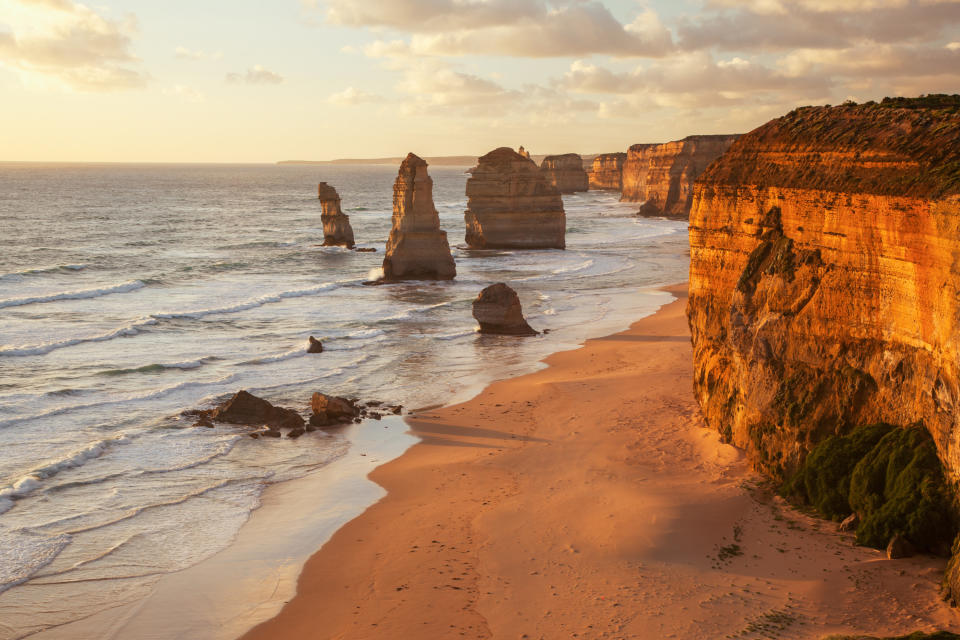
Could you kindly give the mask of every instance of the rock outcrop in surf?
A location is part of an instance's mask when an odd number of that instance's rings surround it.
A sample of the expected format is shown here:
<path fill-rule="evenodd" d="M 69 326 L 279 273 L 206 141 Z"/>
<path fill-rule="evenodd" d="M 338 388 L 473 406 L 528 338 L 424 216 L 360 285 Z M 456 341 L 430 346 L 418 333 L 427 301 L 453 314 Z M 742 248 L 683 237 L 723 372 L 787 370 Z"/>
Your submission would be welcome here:
<path fill-rule="evenodd" d="M 583 166 L 583 159 L 579 154 L 573 153 L 546 156 L 540 164 L 541 171 L 555 188 L 562 193 L 572 193 L 589 190 L 588 176 Z"/>
<path fill-rule="evenodd" d="M 323 246 L 342 246 L 353 249 L 355 245 L 354 234 L 348 216 L 341 211 L 341 200 L 335 188 L 322 181 L 318 186 L 318 195 L 322 209 L 321 220 L 323 226 L 324 236 Z"/>
<path fill-rule="evenodd" d="M 565 249 L 565 231 L 566 221 L 561 194 L 546 178 L 533 161 L 507 147 L 501 147 L 479 158 L 478 164 L 469 171 L 471 175 L 466 184 L 468 203 L 465 214 L 466 232 L 465 240 L 470 247 L 480 249 L 506 248 L 543 249 Z"/>
<path fill-rule="evenodd" d="M 473 303 L 472 312 L 474 317 L 480 325 L 480 333 L 491 334 L 526 336 L 538 334 L 526 321 L 523 315 L 519 297 L 515 290 L 503 283 L 498 283 L 484 288 Z"/>
<path fill-rule="evenodd" d="M 456 266 L 450 250 L 446 232 L 440 229 L 439 217 L 432 198 L 432 180 L 428 174 L 426 162 L 411 152 L 402 163 L 394 187 L 392 228 L 388 240 L 383 267 L 383 280 L 388 282 L 403 280 L 449 280 L 456 276 Z"/>

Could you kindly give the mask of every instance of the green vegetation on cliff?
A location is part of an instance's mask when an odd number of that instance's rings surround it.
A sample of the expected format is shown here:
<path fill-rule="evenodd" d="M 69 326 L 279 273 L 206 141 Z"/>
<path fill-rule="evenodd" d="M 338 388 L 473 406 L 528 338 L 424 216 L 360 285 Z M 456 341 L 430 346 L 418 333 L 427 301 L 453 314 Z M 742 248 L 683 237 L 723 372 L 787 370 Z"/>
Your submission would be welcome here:
<path fill-rule="evenodd" d="M 902 535 L 920 550 L 944 554 L 956 533 L 949 488 L 931 436 L 921 425 L 903 428 L 885 424 L 857 427 L 846 435 L 832 436 L 822 441 L 810 452 L 801 468 L 784 487 L 786 493 L 811 505 L 824 517 L 839 520 L 853 513 L 859 513 L 860 521 L 856 532 L 858 544 L 881 548 L 895 535 Z"/>
<path fill-rule="evenodd" d="M 881 102 L 856 103 L 848 102 L 838 106 L 802 107 L 767 123 L 738 139 L 728 153 L 712 165 L 699 179 L 700 184 L 733 184 L 832 191 L 909 197 L 938 198 L 960 194 L 960 95 L 935 94 L 913 98 L 886 98 Z M 776 151 L 791 155 L 789 161 L 783 160 Z"/>

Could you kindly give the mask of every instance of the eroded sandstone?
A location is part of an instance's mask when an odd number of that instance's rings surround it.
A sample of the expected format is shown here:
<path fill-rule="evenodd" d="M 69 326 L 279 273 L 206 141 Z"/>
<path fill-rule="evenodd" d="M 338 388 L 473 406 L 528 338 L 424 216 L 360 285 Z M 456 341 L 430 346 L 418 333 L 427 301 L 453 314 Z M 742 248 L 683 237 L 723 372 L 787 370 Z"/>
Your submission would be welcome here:
<path fill-rule="evenodd" d="M 439 218 L 432 197 L 432 178 L 428 175 L 427 162 L 411 152 L 401 164 L 394 188 L 392 227 L 386 248 L 386 254 L 383 264 L 384 279 L 388 281 L 407 280 L 448 280 L 455 277 L 456 269 L 445 231 L 441 230 Z"/>
<path fill-rule="evenodd" d="M 612 190 L 621 191 L 623 187 L 623 167 L 627 157 L 627 153 L 607 153 L 596 156 L 593 161 L 592 168 L 588 175 L 589 185 L 589 190 Z"/>
<path fill-rule="evenodd" d="M 471 175 L 466 184 L 468 203 L 465 214 L 466 242 L 472 248 L 491 248 L 564 249 L 566 221 L 561 194 L 545 177 L 534 162 L 506 147 L 501 147 L 479 158 L 477 165 L 470 170 Z"/>
<path fill-rule="evenodd" d="M 324 236 L 323 246 L 343 246 L 352 249 L 355 245 L 354 234 L 348 216 L 341 211 L 341 200 L 335 188 L 322 181 L 318 186 L 318 195 L 322 209 L 321 220 L 323 226 Z"/>
<path fill-rule="evenodd" d="M 588 176 L 583 166 L 583 159 L 579 154 L 569 153 L 567 154 L 546 156 L 541 163 L 540 168 L 550 183 L 562 193 L 573 193 L 588 190 L 589 186 Z"/>
<path fill-rule="evenodd" d="M 483 289 L 473 303 L 472 310 L 473 315 L 480 325 L 480 333 L 507 335 L 518 335 L 525 336 L 538 334 L 524 318 L 518 294 L 510 287 L 504 283 L 497 283 Z"/>
<path fill-rule="evenodd" d="M 693 187 L 696 180 L 708 166 L 725 152 L 737 137 L 736 135 L 695 135 L 677 141 L 660 144 L 637 144 L 630 147 L 622 171 L 622 201 L 647 203 L 641 213 L 645 215 L 657 215 L 682 219 L 687 218 L 691 208 L 694 192 Z"/>

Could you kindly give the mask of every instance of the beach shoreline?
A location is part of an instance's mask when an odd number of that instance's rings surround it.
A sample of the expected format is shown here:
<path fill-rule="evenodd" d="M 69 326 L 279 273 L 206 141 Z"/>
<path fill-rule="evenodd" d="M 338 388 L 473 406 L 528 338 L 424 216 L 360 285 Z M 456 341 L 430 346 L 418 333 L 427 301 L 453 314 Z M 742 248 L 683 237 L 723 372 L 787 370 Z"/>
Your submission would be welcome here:
<path fill-rule="evenodd" d="M 618 334 L 589 340 L 579 349 L 552 354 L 541 371 L 494 383 L 470 401 L 410 416 L 407 423 L 420 442 L 369 475 L 387 495 L 337 531 L 302 567 L 295 597 L 273 618 L 243 635 L 244 640 L 299 638 L 541 638 L 758 637 L 758 629 L 772 627 L 800 639 L 845 632 L 889 634 L 938 629 L 960 630 L 959 616 L 936 597 L 944 561 L 927 557 L 888 561 L 880 551 L 852 546 L 852 537 L 836 533 L 836 525 L 790 510 L 749 467 L 741 453 L 704 428 L 692 392 L 692 362 L 685 314 L 686 286 L 666 288 L 678 299 Z"/>

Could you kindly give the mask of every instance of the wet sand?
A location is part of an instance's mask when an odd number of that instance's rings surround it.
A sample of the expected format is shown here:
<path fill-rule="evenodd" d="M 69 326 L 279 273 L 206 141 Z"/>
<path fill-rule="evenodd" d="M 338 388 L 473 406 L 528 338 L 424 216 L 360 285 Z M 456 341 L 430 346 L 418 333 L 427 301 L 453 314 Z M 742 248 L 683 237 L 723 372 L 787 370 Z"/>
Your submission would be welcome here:
<path fill-rule="evenodd" d="M 493 384 L 470 402 L 420 413 L 407 421 L 422 442 L 370 474 L 388 495 L 339 530 L 304 566 L 295 596 L 276 617 L 244 635 L 245 640 L 404 638 L 820 638 L 828 633 L 865 632 L 886 635 L 933 629 L 960 630 L 960 617 L 937 599 L 937 588 L 945 561 L 927 557 L 888 561 L 880 551 L 855 547 L 850 535 L 836 533 L 836 525 L 791 510 L 749 469 L 742 453 L 705 428 L 692 393 L 692 356 L 684 310 L 685 286 L 670 289 L 679 299 L 619 334 L 588 341 L 582 348 L 549 356 L 545 370 Z"/>

